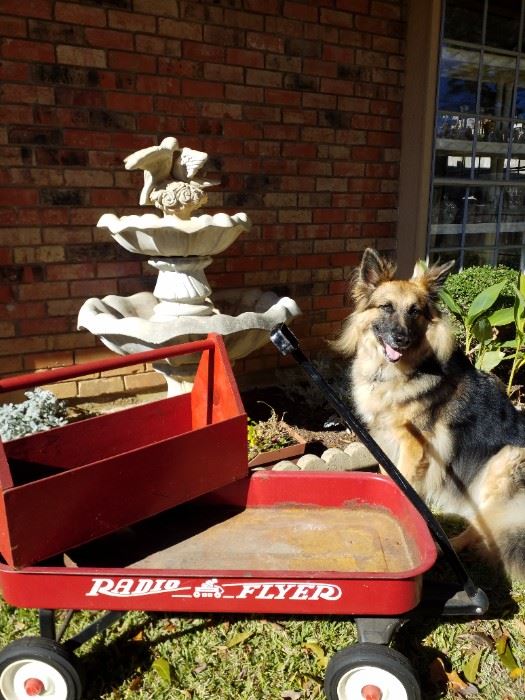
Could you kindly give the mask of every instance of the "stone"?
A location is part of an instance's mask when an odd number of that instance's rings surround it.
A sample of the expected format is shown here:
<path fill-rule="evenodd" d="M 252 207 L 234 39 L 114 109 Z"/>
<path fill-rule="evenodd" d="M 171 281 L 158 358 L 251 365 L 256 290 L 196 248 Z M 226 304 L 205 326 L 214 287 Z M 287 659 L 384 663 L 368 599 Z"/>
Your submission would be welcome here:
<path fill-rule="evenodd" d="M 273 465 L 272 470 L 277 471 L 301 471 L 300 467 L 295 463 L 289 460 L 282 460 Z"/>
<path fill-rule="evenodd" d="M 328 468 L 332 471 L 347 471 L 350 467 L 351 458 L 342 450 L 338 448 L 328 448 L 321 456 L 322 460 L 327 464 Z"/>
<path fill-rule="evenodd" d="M 326 471 L 328 468 L 328 466 L 324 460 L 317 456 L 312 454 L 305 454 L 297 460 L 297 464 L 301 470 L 308 471 Z"/>
<path fill-rule="evenodd" d="M 377 461 L 363 444 L 359 442 L 349 444 L 345 449 L 344 452 L 348 459 L 348 463 L 347 470 L 355 470 L 377 465 Z"/>

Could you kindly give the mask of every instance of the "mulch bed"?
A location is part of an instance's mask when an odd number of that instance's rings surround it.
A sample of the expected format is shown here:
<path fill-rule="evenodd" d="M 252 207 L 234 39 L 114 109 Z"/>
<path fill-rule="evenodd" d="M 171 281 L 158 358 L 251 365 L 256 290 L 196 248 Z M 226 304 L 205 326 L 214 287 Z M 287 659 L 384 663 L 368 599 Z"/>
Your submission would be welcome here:
<path fill-rule="evenodd" d="M 250 419 L 257 421 L 266 420 L 270 417 L 273 411 L 306 440 L 309 453 L 320 454 L 327 448 L 335 447 L 343 449 L 349 444 L 356 441 L 355 435 L 338 423 L 330 409 L 308 404 L 300 400 L 300 396 L 289 396 L 281 387 L 273 386 L 242 392 L 241 396 L 246 412 Z M 333 427 L 326 427 L 326 421 L 334 423 Z"/>

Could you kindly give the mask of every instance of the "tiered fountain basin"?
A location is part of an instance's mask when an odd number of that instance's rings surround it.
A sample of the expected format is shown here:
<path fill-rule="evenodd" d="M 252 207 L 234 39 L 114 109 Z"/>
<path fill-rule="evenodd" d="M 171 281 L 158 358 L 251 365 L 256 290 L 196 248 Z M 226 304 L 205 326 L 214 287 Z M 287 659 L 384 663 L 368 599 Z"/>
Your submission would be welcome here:
<path fill-rule="evenodd" d="M 185 220 L 173 215 L 159 216 L 153 213 L 118 217 L 110 212 L 102 216 L 97 224 L 98 228 L 107 228 L 116 242 L 129 251 L 143 255 L 172 257 L 199 256 L 209 256 L 223 252 L 237 239 L 240 234 L 250 229 L 251 223 L 246 213 L 238 213 L 231 216 L 225 213 L 210 215 L 205 214 Z"/>
<path fill-rule="evenodd" d="M 205 316 L 178 316 L 171 319 L 156 319 L 155 310 L 160 301 L 150 292 L 142 292 L 126 297 L 109 295 L 101 299 L 93 298 L 87 300 L 81 308 L 78 317 L 78 328 L 87 330 L 98 337 L 108 348 L 117 353 L 125 355 L 142 351 L 201 339 L 209 333 L 222 334 L 231 362 L 235 362 L 267 344 L 270 330 L 278 323 L 289 322 L 301 312 L 294 300 L 288 297 L 279 298 L 273 293 L 250 290 L 249 294 L 239 292 L 234 300 L 230 291 L 226 303 L 232 315 L 221 313 L 217 310 L 213 314 Z M 154 365 L 155 369 L 163 374 L 167 382 L 168 395 L 176 395 L 190 389 L 195 368 L 195 358 L 190 355 L 183 355 Z"/>

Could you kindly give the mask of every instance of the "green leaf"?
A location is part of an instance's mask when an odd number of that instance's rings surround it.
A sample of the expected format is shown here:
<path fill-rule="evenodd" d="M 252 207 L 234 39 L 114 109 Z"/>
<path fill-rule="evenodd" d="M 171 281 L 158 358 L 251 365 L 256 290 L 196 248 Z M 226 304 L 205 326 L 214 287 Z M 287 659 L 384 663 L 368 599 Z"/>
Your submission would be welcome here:
<path fill-rule="evenodd" d="M 475 321 L 472 327 L 472 331 L 477 340 L 481 342 L 486 342 L 492 338 L 492 327 L 487 317 L 483 316 Z"/>
<path fill-rule="evenodd" d="M 521 273 L 520 274 L 518 284 L 519 291 L 524 295 L 525 295 L 525 274 Z"/>
<path fill-rule="evenodd" d="M 462 670 L 465 677 L 470 683 L 474 683 L 476 679 L 478 673 L 482 655 L 482 649 L 472 655 L 467 659 L 463 665 Z"/>
<path fill-rule="evenodd" d="M 239 632 L 235 634 L 230 638 L 226 644 L 226 647 L 229 648 L 242 644 L 254 634 L 254 630 L 251 631 Z"/>
<path fill-rule="evenodd" d="M 516 294 L 514 306 L 514 317 L 515 325 L 522 334 L 524 332 L 525 322 L 525 297 L 521 290 L 516 287 L 514 287 Z M 520 283 L 521 285 L 521 278 Z"/>
<path fill-rule="evenodd" d="M 499 365 L 506 357 L 504 353 L 499 350 L 489 351 L 485 352 L 478 363 L 476 363 L 476 367 L 486 372 L 489 372 Z"/>
<path fill-rule="evenodd" d="M 452 313 L 461 317 L 463 313 L 461 309 L 450 294 L 443 290 L 440 290 L 439 295 L 441 300 Z"/>
<path fill-rule="evenodd" d="M 495 646 L 499 659 L 502 664 L 509 672 L 512 677 L 516 678 L 523 675 L 523 669 L 518 664 L 512 651 L 509 638 L 507 634 L 502 634 L 495 642 Z"/>
<path fill-rule="evenodd" d="M 501 326 L 511 324 L 514 320 L 514 308 L 510 307 L 503 309 L 499 309 L 492 313 L 489 317 L 489 321 L 492 326 Z"/>
<path fill-rule="evenodd" d="M 475 320 L 479 315 L 490 309 L 497 299 L 507 282 L 504 281 L 491 286 L 479 293 L 473 301 L 467 313 L 467 319 L 471 322 Z"/>
<path fill-rule="evenodd" d="M 171 683 L 171 667 L 169 663 L 165 658 L 159 657 L 153 661 L 152 667 L 160 677 L 164 681 L 169 684 Z"/>

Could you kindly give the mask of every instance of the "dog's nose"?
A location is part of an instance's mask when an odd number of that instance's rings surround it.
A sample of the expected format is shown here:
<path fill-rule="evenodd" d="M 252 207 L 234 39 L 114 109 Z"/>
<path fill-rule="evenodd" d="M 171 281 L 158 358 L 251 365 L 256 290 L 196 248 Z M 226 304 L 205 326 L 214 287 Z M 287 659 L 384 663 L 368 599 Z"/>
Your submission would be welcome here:
<path fill-rule="evenodd" d="M 397 348 L 402 348 L 407 346 L 409 342 L 409 336 L 407 332 L 397 332 L 393 334 L 392 338 Z"/>

